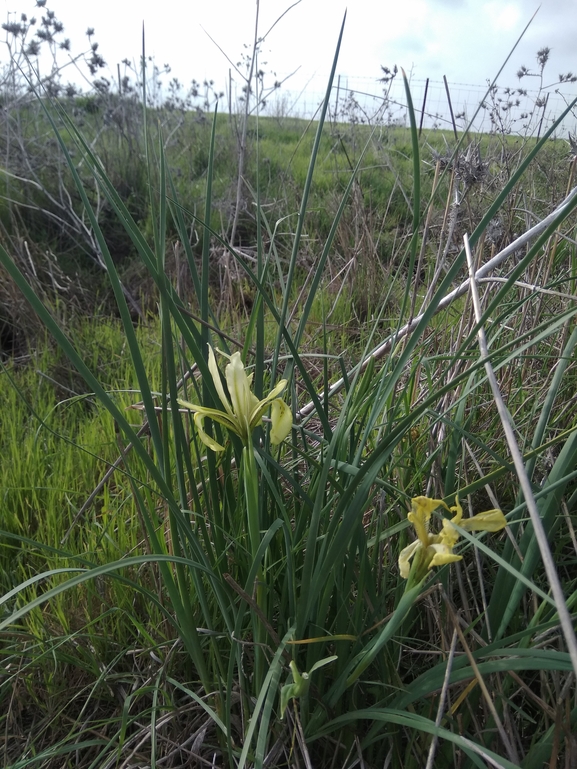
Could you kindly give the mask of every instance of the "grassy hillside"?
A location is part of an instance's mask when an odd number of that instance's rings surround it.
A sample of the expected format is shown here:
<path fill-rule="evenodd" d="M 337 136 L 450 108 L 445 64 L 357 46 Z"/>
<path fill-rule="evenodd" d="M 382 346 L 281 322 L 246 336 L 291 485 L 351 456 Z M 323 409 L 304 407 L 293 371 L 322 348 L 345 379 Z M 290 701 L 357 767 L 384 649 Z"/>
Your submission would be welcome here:
<path fill-rule="evenodd" d="M 249 118 L 244 153 L 237 118 L 151 110 L 145 115 L 134 99 L 101 104 L 75 100 L 22 107 L 15 167 L 4 169 L 0 259 L 2 512 L 0 563 L 2 586 L 0 701 L 4 767 L 221 766 L 413 767 L 570 765 L 576 755 L 575 646 L 577 451 L 575 410 L 576 282 L 574 157 L 565 141 L 496 135 L 460 137 L 383 125 L 308 123 L 291 118 Z M 468 275 L 489 264 L 473 281 L 481 295 L 476 307 Z M 505 425 L 510 425 L 520 458 L 515 465 Z"/>

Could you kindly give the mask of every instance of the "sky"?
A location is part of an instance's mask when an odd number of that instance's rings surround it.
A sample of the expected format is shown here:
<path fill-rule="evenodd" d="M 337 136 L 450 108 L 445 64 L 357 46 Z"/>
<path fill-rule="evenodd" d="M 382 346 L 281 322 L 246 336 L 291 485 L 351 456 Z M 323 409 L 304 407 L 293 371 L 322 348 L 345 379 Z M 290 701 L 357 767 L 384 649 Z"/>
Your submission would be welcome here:
<path fill-rule="evenodd" d="M 577 70 L 577 17 L 574 0 L 541 0 L 540 8 L 535 0 L 351 0 L 349 4 L 337 72 L 376 90 L 382 66 L 401 66 L 412 78 L 442 80 L 444 74 L 450 83 L 482 85 L 495 76 L 536 11 L 536 15 L 498 81 L 505 85 L 518 85 L 515 74 L 521 65 L 536 71 L 536 51 L 546 45 L 551 48 L 550 62 L 545 72 L 545 85 L 557 81 L 559 73 Z M 117 62 L 125 58 L 138 62 L 144 22 L 147 52 L 161 65 L 169 62 L 173 73 L 184 83 L 211 78 L 220 91 L 226 88 L 229 69 L 249 51 L 254 36 L 256 0 L 213 0 L 200 3 L 184 0 L 100 0 L 96 3 L 82 3 L 77 0 L 48 0 L 47 7 L 55 11 L 71 40 L 73 53 L 80 51 L 86 40 L 86 27 L 93 27 L 100 52 L 115 75 Z M 347 5 L 346 0 L 302 0 L 291 7 L 290 0 L 260 0 L 259 35 L 265 35 L 259 63 L 269 81 L 283 80 L 296 70 L 283 86 L 294 93 L 307 89 L 321 92 L 331 67 L 338 36 Z M 40 17 L 42 9 L 35 9 L 35 0 L 0 0 L 1 15 L 16 20 L 22 12 Z M 523 85 L 531 89 L 539 84 L 525 77 Z"/>

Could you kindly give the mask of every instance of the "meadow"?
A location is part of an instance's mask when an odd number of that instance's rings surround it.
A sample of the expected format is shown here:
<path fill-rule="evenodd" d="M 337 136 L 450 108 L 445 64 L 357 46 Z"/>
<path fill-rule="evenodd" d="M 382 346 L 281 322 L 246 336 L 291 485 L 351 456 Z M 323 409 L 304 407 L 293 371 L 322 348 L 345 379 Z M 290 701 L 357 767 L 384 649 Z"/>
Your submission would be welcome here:
<path fill-rule="evenodd" d="M 577 502 L 575 144 L 556 137 L 555 124 L 540 134 L 419 131 L 406 82 L 410 126 L 342 121 L 330 109 L 336 55 L 325 101 L 316 121 L 258 114 L 259 97 L 233 115 L 153 103 L 131 94 L 28 99 L 2 123 L 14 165 L 3 168 L 0 231 L 1 359 L 0 752 L 3 767 L 355 767 L 572 767 L 577 759 L 576 516 Z"/>

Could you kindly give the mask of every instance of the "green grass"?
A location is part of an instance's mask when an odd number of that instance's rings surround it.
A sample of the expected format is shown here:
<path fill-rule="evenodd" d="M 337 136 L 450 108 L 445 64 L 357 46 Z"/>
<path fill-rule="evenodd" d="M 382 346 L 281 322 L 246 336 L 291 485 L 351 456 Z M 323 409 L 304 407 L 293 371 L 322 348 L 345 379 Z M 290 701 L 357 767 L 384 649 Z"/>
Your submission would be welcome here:
<path fill-rule="evenodd" d="M 100 564 L 129 553 L 142 552 L 142 533 L 134 524 L 135 512 L 126 479 L 105 487 L 84 515 L 79 517 L 78 512 L 85 501 L 87 489 L 96 486 L 102 475 L 118 456 L 118 445 L 112 421 L 78 377 L 75 382 L 53 345 L 45 343 L 27 367 L 6 365 L 0 378 L 6 429 L 2 433 L 3 472 L 2 482 L 4 510 L 3 527 L 13 537 L 4 540 L 1 556 L 5 592 L 29 577 L 31 568 L 38 572 L 81 562 Z M 126 353 L 124 336 L 117 323 L 90 321 L 77 329 L 76 341 L 84 349 L 90 349 L 91 364 L 101 375 L 103 384 L 122 409 L 135 402 L 137 393 L 132 365 Z M 149 368 L 152 378 L 159 376 L 158 356 L 149 332 L 141 329 L 142 349 L 149 349 Z M 107 599 L 109 604 L 125 611 L 131 600 L 111 582 L 112 593 Z M 86 607 L 80 599 L 78 616 L 68 616 L 69 624 L 61 628 L 64 633 L 87 620 Z M 60 607 L 61 617 L 67 617 L 67 598 Z M 141 415 L 133 411 L 133 421 L 138 425 Z"/>

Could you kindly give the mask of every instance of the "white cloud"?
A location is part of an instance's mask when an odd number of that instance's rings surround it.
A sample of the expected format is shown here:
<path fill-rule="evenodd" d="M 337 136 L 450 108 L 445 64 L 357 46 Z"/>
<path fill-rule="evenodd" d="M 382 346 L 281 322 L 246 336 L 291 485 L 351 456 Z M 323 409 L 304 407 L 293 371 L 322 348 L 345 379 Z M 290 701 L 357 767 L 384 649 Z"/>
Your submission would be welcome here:
<path fill-rule="evenodd" d="M 483 5 L 482 13 L 485 20 L 489 22 L 493 30 L 503 33 L 515 32 L 521 26 L 521 10 L 518 3 L 508 3 L 503 5 L 502 3 L 493 1 Z"/>

